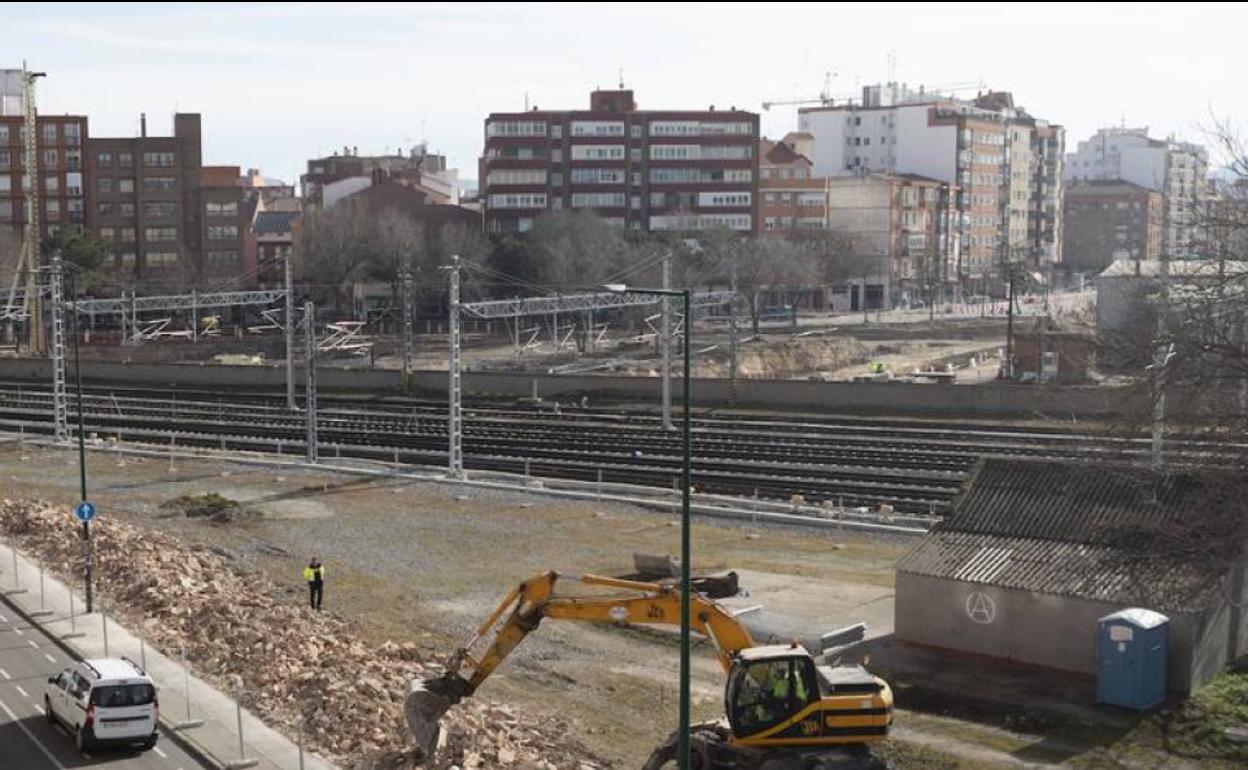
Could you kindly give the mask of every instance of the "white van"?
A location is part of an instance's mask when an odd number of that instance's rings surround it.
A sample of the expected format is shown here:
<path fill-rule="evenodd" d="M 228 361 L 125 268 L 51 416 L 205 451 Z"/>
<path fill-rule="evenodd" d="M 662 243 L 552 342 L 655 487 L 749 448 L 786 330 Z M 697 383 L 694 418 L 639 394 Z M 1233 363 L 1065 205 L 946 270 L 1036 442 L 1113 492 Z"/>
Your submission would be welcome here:
<path fill-rule="evenodd" d="M 102 745 L 141 745 L 144 750 L 154 747 L 158 739 L 158 721 L 159 709 L 156 688 L 151 678 L 138 665 L 126 658 L 86 660 L 79 662 L 48 679 L 45 695 L 46 718 L 53 723 L 59 722 L 70 730 L 80 751 Z"/>

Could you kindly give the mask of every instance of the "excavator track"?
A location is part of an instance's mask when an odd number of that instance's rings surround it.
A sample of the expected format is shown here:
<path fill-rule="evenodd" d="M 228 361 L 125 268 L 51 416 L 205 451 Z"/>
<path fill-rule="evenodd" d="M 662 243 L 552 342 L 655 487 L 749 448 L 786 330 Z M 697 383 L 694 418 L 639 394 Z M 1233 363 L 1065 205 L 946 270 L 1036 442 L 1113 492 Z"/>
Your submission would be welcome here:
<path fill-rule="evenodd" d="M 730 741 L 730 733 L 724 722 L 710 722 L 692 726 L 691 731 L 691 767 L 695 770 L 886 770 L 887 766 L 872 755 L 866 745 L 854 745 L 832 748 L 782 750 L 773 748 L 764 750 L 734 745 Z M 664 743 L 653 751 L 641 770 L 674 770 L 677 766 L 677 734 L 673 733 Z"/>

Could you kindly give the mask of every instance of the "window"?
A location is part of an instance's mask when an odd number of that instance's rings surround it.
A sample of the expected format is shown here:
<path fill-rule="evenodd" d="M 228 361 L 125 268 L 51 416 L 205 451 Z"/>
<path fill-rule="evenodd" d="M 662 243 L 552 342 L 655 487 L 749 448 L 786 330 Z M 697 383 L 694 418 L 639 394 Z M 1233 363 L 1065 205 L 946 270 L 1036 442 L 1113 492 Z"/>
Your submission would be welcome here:
<path fill-rule="evenodd" d="M 651 207 L 662 207 L 666 206 L 666 193 L 657 192 L 655 193 L 651 193 L 649 198 Z"/>
<path fill-rule="evenodd" d="M 122 169 L 129 169 L 133 168 L 133 155 L 130 153 L 119 153 L 117 157 L 118 161 L 118 167 Z"/>
<path fill-rule="evenodd" d="M 556 139 L 562 138 L 563 129 L 562 125 L 555 124 L 550 126 L 550 137 Z"/>
<path fill-rule="evenodd" d="M 625 193 L 602 192 L 604 193 L 572 193 L 571 204 L 573 208 L 621 208 L 625 206 Z"/>
<path fill-rule="evenodd" d="M 221 271 L 238 268 L 240 266 L 239 253 L 237 250 L 209 250 L 206 255 L 206 265 L 210 270 Z"/>
<path fill-rule="evenodd" d="M 563 198 L 556 196 L 550 199 L 550 208 L 556 210 L 561 210 L 563 207 Z"/>
<path fill-rule="evenodd" d="M 0 126 L 0 143 L 8 144 L 10 135 L 8 126 Z"/>
<path fill-rule="evenodd" d="M 66 144 L 73 146 L 77 146 L 81 144 L 81 135 L 79 123 L 67 123 L 62 126 L 62 131 Z"/>
<path fill-rule="evenodd" d="M 630 126 L 630 137 L 634 139 L 638 139 L 642 137 L 642 126 L 639 124 L 635 124 Z"/>
<path fill-rule="evenodd" d="M 161 242 L 176 241 L 178 237 L 177 227 L 149 227 L 144 229 L 144 240 L 148 242 Z"/>
<path fill-rule="evenodd" d="M 620 137 L 624 136 L 624 123 L 620 121 L 574 121 L 571 125 L 571 133 L 572 137 L 595 136 L 601 136 Z"/>
<path fill-rule="evenodd" d="M 571 172 L 571 180 L 573 184 L 622 184 L 625 180 L 625 172 L 620 169 L 594 168 L 574 168 Z"/>
<path fill-rule="evenodd" d="M 790 178 L 790 170 L 786 168 L 782 168 L 778 170 L 779 175 L 779 179 L 786 180 Z"/>
<path fill-rule="evenodd" d="M 751 169 L 728 169 L 724 171 L 724 181 L 733 183 L 744 182 L 748 183 L 752 181 L 753 174 Z"/>
<path fill-rule="evenodd" d="M 99 238 L 106 240 L 114 240 L 116 235 L 116 229 L 109 227 L 101 227 L 98 231 Z"/>
<path fill-rule="evenodd" d="M 45 202 L 45 212 L 49 218 L 59 218 L 61 211 L 60 202 L 57 200 L 49 200 Z"/>
<path fill-rule="evenodd" d="M 174 155 L 170 152 L 145 152 L 143 155 L 143 163 L 145 167 L 171 168 L 174 164 Z"/>
<path fill-rule="evenodd" d="M 823 206 L 826 202 L 826 193 L 801 193 L 798 197 L 798 206 Z"/>
<path fill-rule="evenodd" d="M 638 163 L 642 162 L 642 152 L 641 148 L 630 148 L 629 153 L 629 158 L 631 162 Z"/>
<path fill-rule="evenodd" d="M 773 174 L 773 170 L 769 168 L 762 168 L 760 171 L 760 179 L 766 180 L 772 178 Z"/>
<path fill-rule="evenodd" d="M 132 194 L 134 191 L 134 182 L 133 178 L 127 178 L 120 178 L 117 180 L 118 184 L 118 192 L 124 194 Z"/>
<path fill-rule="evenodd" d="M 124 227 L 118 229 L 118 236 L 121 241 L 129 243 L 134 243 L 137 239 L 136 229 L 133 227 Z"/>
<path fill-rule="evenodd" d="M 237 225 L 209 225 L 207 229 L 209 240 L 226 240 L 237 239 L 239 231 Z"/>
<path fill-rule="evenodd" d="M 178 262 L 178 256 L 177 252 L 163 251 L 150 251 L 145 254 L 144 261 L 146 266 L 156 268 L 162 268 L 174 265 Z"/>
<path fill-rule="evenodd" d="M 102 202 L 97 204 L 97 213 L 101 216 L 107 216 L 112 215 L 114 204 L 110 202 Z"/>
<path fill-rule="evenodd" d="M 59 151 L 55 149 L 45 149 L 43 152 L 43 166 L 53 168 L 59 166 Z"/>
<path fill-rule="evenodd" d="M 0 149 L 0 169 L 7 169 L 11 164 L 12 155 L 9 150 L 5 149 Z"/>
<path fill-rule="evenodd" d="M 487 137 L 504 136 L 545 136 L 547 132 L 547 125 L 545 121 L 522 120 L 524 121 L 494 121 L 487 124 Z"/>
<path fill-rule="evenodd" d="M 699 145 L 650 145 L 650 158 L 657 160 L 695 160 L 699 158 L 701 149 Z"/>
<path fill-rule="evenodd" d="M 635 210 L 641 209 L 641 195 L 632 195 L 630 201 L 630 207 Z"/>
<path fill-rule="evenodd" d="M 765 204 L 772 205 L 776 202 L 776 194 L 769 192 L 764 194 L 764 200 Z"/>
<path fill-rule="evenodd" d="M 131 201 L 127 201 L 118 203 L 119 214 L 125 217 L 133 217 L 135 213 L 135 204 Z"/>
<path fill-rule="evenodd" d="M 625 156 L 625 145 L 576 145 L 571 148 L 571 156 L 572 161 L 585 160 L 623 160 Z"/>
<path fill-rule="evenodd" d="M 0 220 L 8 220 L 12 218 L 13 211 L 12 206 L 12 202 L 8 200 L 0 200 Z"/>
<path fill-rule="evenodd" d="M 169 201 L 160 201 L 156 202 L 148 202 L 144 203 L 144 216 L 147 218 L 169 218 L 175 216 L 176 212 L 176 203 Z"/>
<path fill-rule="evenodd" d="M 699 207 L 747 207 L 751 205 L 752 195 L 748 192 L 716 192 L 708 193 L 699 193 L 698 202 Z"/>
<path fill-rule="evenodd" d="M 792 194 L 788 192 L 783 192 L 785 193 L 781 193 L 781 203 L 787 205 L 792 202 Z"/>
<path fill-rule="evenodd" d="M 631 186 L 637 187 L 641 186 L 642 182 L 642 176 L 640 172 L 632 172 L 630 175 L 630 182 Z"/>
<path fill-rule="evenodd" d="M 742 122 L 712 122 L 690 121 L 651 121 L 650 126 L 650 134 L 654 136 L 751 135 L 753 131 L 751 124 Z"/>
<path fill-rule="evenodd" d="M 563 174 L 560 172 L 550 173 L 550 183 L 552 187 L 561 187 L 563 184 Z"/>
<path fill-rule="evenodd" d="M 237 201 L 210 201 L 205 204 L 206 215 L 211 216 L 237 216 L 239 210 Z"/>
<path fill-rule="evenodd" d="M 133 268 L 136 262 L 136 254 L 132 251 L 125 252 L 118 253 L 118 263 L 120 267 L 124 267 Z"/>
<path fill-rule="evenodd" d="M 97 180 L 99 194 L 111 194 L 114 189 L 114 179 L 107 177 L 102 177 Z"/>
<path fill-rule="evenodd" d="M 50 144 L 58 142 L 57 141 L 58 132 L 56 124 L 49 123 L 43 126 L 43 141 Z"/>
<path fill-rule="evenodd" d="M 543 169 L 496 169 L 490 171 L 487 176 L 487 185 L 544 185 L 547 180 L 547 172 Z"/>
<path fill-rule="evenodd" d="M 543 193 L 510 193 L 506 194 L 492 194 L 488 196 L 487 204 L 489 208 L 494 209 L 546 208 L 547 202 L 547 196 Z"/>
<path fill-rule="evenodd" d="M 82 150 L 70 150 L 66 152 L 66 169 L 71 172 L 80 172 L 82 169 Z"/>
<path fill-rule="evenodd" d="M 55 194 L 59 192 L 59 177 L 55 175 L 48 175 L 44 177 L 44 188 L 47 193 L 51 194 Z"/>
<path fill-rule="evenodd" d="M 563 159 L 563 152 L 561 148 L 553 148 L 550 153 L 551 163 L 562 163 Z"/>
<path fill-rule="evenodd" d="M 149 192 L 166 191 L 170 191 L 174 189 L 175 185 L 175 179 L 171 177 L 144 177 L 143 182 L 144 190 Z"/>

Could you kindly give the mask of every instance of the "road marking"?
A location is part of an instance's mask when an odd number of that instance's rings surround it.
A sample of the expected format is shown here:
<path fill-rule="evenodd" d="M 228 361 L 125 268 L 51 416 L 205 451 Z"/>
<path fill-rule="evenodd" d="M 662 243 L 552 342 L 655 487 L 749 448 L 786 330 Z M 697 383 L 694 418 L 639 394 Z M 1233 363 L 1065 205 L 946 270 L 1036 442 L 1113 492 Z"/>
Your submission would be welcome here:
<path fill-rule="evenodd" d="M 35 706 L 36 710 L 41 714 L 39 715 L 46 715 L 46 712 L 43 706 L 36 704 Z"/>
<path fill-rule="evenodd" d="M 15 685 L 15 689 L 24 697 L 29 698 L 29 694 L 19 685 Z"/>
<path fill-rule="evenodd" d="M 2 615 L 0 615 L 0 623 L 8 623 L 8 620 Z"/>
<path fill-rule="evenodd" d="M 11 678 L 7 671 L 1 668 L 0 669 L 0 675 L 1 677 L 2 675 L 5 680 L 10 680 Z"/>
<path fill-rule="evenodd" d="M 163 759 L 167 759 L 167 754 L 158 747 L 154 745 L 153 750 L 154 752 Z"/>
<path fill-rule="evenodd" d="M 16 628 L 13 629 L 16 634 L 20 636 L 24 635 L 23 631 L 19 628 L 14 627 Z"/>
<path fill-rule="evenodd" d="M 27 640 L 28 642 L 32 648 L 38 649 L 38 643 L 33 640 Z"/>
<path fill-rule="evenodd" d="M 60 762 L 36 737 L 7 705 L 2 701 L 0 701 L 0 710 L 4 711 L 12 722 L 29 738 L 46 758 L 59 770 L 66 770 L 65 765 Z"/>
<path fill-rule="evenodd" d="M 47 653 L 44 653 L 44 657 L 50 662 L 54 664 L 56 663 L 56 659 L 51 655 Z"/>

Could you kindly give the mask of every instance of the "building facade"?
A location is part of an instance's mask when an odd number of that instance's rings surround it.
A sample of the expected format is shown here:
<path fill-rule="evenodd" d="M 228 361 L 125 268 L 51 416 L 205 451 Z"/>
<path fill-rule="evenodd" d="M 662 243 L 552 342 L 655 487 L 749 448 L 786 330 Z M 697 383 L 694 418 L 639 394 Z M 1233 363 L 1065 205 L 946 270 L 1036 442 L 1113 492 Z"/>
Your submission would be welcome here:
<path fill-rule="evenodd" d="M 60 228 L 68 225 L 83 227 L 89 225 L 84 165 L 84 145 L 88 138 L 88 122 L 85 116 L 41 116 L 37 116 L 36 160 L 37 167 L 33 182 L 38 185 L 39 217 L 42 237 L 47 237 Z M 32 181 L 25 168 L 23 115 L 0 114 L 0 225 L 20 237 L 27 218 L 27 190 Z"/>
<path fill-rule="evenodd" d="M 1073 272 L 1098 273 L 1117 260 L 1151 261 L 1161 258 L 1164 209 L 1161 194 L 1142 186 L 1124 181 L 1092 181 L 1072 184 L 1065 189 L 1063 214 L 1064 226 L 1063 264 Z"/>
<path fill-rule="evenodd" d="M 594 90 L 588 110 L 539 111 L 489 114 L 484 123 L 484 151 L 480 162 L 479 181 L 487 232 L 525 232 L 542 212 L 565 209 L 593 210 L 614 224 L 645 231 L 693 231 L 721 226 L 744 233 L 754 232 L 758 219 L 759 117 L 754 113 L 732 109 L 725 111 L 648 111 L 638 109 L 632 90 Z"/>
<path fill-rule="evenodd" d="M 192 284 L 200 273 L 205 233 L 202 196 L 202 160 L 201 123 L 199 114 L 175 113 L 172 136 L 147 136 L 146 117 L 140 117 L 140 136 L 125 138 L 92 138 L 87 141 L 88 204 L 94 215 L 93 229 L 100 238 L 112 244 L 116 271 L 122 282 L 139 282 L 181 290 Z"/>
<path fill-rule="evenodd" d="M 828 222 L 826 179 L 813 175 L 813 162 L 799 147 L 809 147 L 813 143 L 808 135 L 791 133 L 778 142 L 761 139 L 759 154 L 759 192 L 762 197 L 756 230 L 760 233 L 799 230 L 824 229 Z"/>
<path fill-rule="evenodd" d="M 255 271 L 245 267 L 244 260 L 247 225 L 244 182 L 238 166 L 206 166 L 201 169 L 202 230 L 200 236 L 202 247 L 199 272 L 202 279 L 220 283 L 225 279 L 238 289 L 254 286 L 256 279 Z"/>
<path fill-rule="evenodd" d="M 1163 208 L 1162 258 L 1181 259 L 1201 256 L 1205 248 L 1200 220 L 1208 197 L 1208 157 L 1205 148 L 1196 144 L 1169 139 L 1161 140 L 1149 138 L 1147 128 L 1109 128 L 1099 130 L 1094 136 L 1078 144 L 1076 151 L 1067 156 L 1064 175 L 1067 182 L 1123 180 L 1162 193 Z"/>
<path fill-rule="evenodd" d="M 301 176 L 304 201 L 312 209 L 331 206 L 339 199 L 350 196 L 371 185 L 385 183 L 399 184 L 421 191 L 432 204 L 457 205 L 459 198 L 458 170 L 448 168 L 445 156 L 428 152 L 424 144 L 412 147 L 406 155 L 359 156 L 357 147 L 344 147 L 342 153 L 307 161 L 307 173 Z"/>
<path fill-rule="evenodd" d="M 949 184 L 956 191 L 952 203 L 956 214 L 947 270 L 951 284 L 965 289 L 996 275 L 1003 260 L 1026 261 L 1043 269 L 1051 265 L 1059 249 L 1057 219 L 1060 215 L 1052 184 L 1039 186 L 1062 161 L 1051 152 L 1051 145 L 1061 145 L 1061 129 L 1031 116 L 1016 105 L 1008 92 L 987 92 L 969 101 L 894 83 L 865 87 L 860 100 L 803 109 L 799 111 L 799 128 L 814 135 L 815 174 L 841 177 L 860 173 L 915 174 Z"/>
<path fill-rule="evenodd" d="M 836 177 L 826 180 L 828 199 L 828 228 L 847 236 L 851 250 L 844 281 L 833 286 L 830 307 L 836 311 L 853 311 L 902 306 L 933 299 L 944 280 L 953 221 L 951 202 L 956 196 L 956 188 L 937 180 L 919 176 L 866 173 L 848 177 Z"/>

